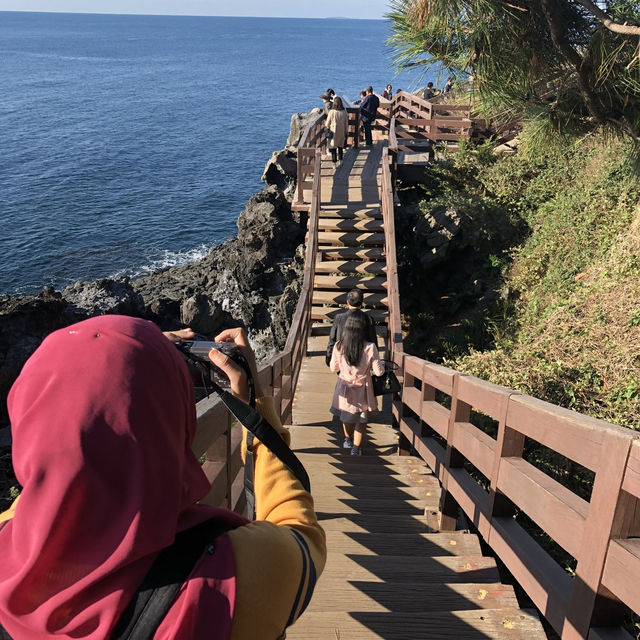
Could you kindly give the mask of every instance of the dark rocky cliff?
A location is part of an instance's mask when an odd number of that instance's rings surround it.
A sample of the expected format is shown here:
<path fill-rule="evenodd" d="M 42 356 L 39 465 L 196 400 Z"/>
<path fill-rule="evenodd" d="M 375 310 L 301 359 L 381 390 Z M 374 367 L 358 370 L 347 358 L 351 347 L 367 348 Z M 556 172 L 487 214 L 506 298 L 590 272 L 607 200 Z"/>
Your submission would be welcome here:
<path fill-rule="evenodd" d="M 7 296 L 0 298 L 0 427 L 8 423 L 6 408 L 6 394 L 27 358 L 50 332 L 91 316 L 116 313 L 140 317 L 154 321 L 164 330 L 189 326 L 198 332 L 212 337 L 225 327 L 244 326 L 248 331 L 258 358 L 263 359 L 282 349 L 285 343 L 301 285 L 306 216 L 292 211 L 290 204 L 296 174 L 295 149 L 306 122 L 317 114 L 294 114 L 287 148 L 274 153 L 265 168 L 263 179 L 267 184 L 265 189 L 251 197 L 237 222 L 238 235 L 211 249 L 205 259 L 183 266 L 166 269 L 138 279 L 106 279 L 90 282 L 77 282 L 60 292 L 48 287 L 35 295 L 17 298 Z M 8 440 L 0 428 L 0 447 Z"/>

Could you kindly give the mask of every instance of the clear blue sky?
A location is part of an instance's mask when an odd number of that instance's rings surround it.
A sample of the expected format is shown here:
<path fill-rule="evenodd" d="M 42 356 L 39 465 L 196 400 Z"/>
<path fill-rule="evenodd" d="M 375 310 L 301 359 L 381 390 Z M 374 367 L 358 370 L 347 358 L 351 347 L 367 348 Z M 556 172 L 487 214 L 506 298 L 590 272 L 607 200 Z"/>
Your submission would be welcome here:
<path fill-rule="evenodd" d="M 265 2 L 258 0 L 236 0 L 232 3 L 227 0 L 92 0 L 88 2 L 84 0 L 0 0 L 0 10 L 13 11 L 54 11 L 88 13 L 123 13 L 240 16 L 273 17 L 308 17 L 313 18 L 336 17 L 380 19 L 388 8 L 388 0 L 273 0 Z"/>

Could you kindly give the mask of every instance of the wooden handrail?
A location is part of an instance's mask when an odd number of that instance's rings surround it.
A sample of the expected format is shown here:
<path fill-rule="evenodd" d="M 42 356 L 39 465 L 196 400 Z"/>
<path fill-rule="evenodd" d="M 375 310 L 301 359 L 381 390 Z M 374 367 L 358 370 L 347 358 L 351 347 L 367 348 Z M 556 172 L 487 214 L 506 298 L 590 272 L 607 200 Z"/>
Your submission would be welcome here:
<path fill-rule="evenodd" d="M 421 140 L 428 140 L 433 143 L 450 141 L 455 142 L 473 137 L 475 129 L 486 127 L 486 122 L 472 117 L 471 113 L 472 109 L 471 105 L 455 105 L 447 103 L 440 104 L 425 100 L 407 92 L 402 91 L 394 95 L 391 103 L 389 124 L 390 148 L 398 150 L 398 138 L 404 141 Z M 410 146 L 404 149 L 409 150 Z"/>
<path fill-rule="evenodd" d="M 562 638 L 599 637 L 593 627 L 619 625 L 622 621 L 620 602 L 640 613 L 640 512 L 640 435 L 633 431 L 597 420 L 397 351 L 393 356 L 404 372 L 403 390 L 393 409 L 405 448 L 412 447 L 427 463 L 442 482 L 441 529 L 455 529 L 460 507 Z M 595 474 L 590 501 L 583 499 L 522 457 L 527 438 L 589 469 Z M 572 579 L 513 517 L 521 511 L 577 561 L 575 575 Z M 495 434 L 478 427 L 475 411 L 492 418 L 497 426 Z"/>
<path fill-rule="evenodd" d="M 382 155 L 381 195 L 381 208 L 385 233 L 385 246 L 388 312 L 388 341 L 387 346 L 388 352 L 387 357 L 391 360 L 396 351 L 402 352 L 402 337 L 396 250 L 394 211 L 394 188 L 393 165 L 396 153 L 385 146 Z"/>
<path fill-rule="evenodd" d="M 386 243 L 389 310 L 390 352 L 403 378 L 402 392 L 393 405 L 393 422 L 400 432 L 400 453 L 412 450 L 423 458 L 441 482 L 440 524 L 442 530 L 455 530 L 461 508 L 563 640 L 580 638 L 603 639 L 610 637 L 605 628 L 621 625 L 628 610 L 640 612 L 640 433 L 573 412 L 403 353 L 395 248 Z M 526 438 L 594 472 L 593 488 L 588 502 L 527 460 L 524 452 Z M 390 148 L 383 151 L 381 192 L 383 217 L 386 235 L 393 236 L 393 194 L 392 172 L 396 123 L 393 117 L 390 126 Z M 570 576 L 513 516 L 521 511 L 576 560 L 575 578 Z M 476 425 L 479 413 L 492 418 L 496 426 L 494 434 Z M 616 638 L 630 637 L 621 632 Z"/>
<path fill-rule="evenodd" d="M 324 134 L 324 123 L 326 119 L 326 114 L 320 113 L 316 119 L 309 123 L 303 132 L 297 148 L 297 171 L 296 192 L 294 198 L 294 203 L 298 209 L 303 208 L 304 202 L 304 193 L 305 189 L 312 189 L 313 183 L 307 179 L 313 172 L 315 165 L 314 161 L 316 149 L 326 147 L 326 140 Z"/>
<path fill-rule="evenodd" d="M 291 416 L 293 396 L 303 360 L 306 354 L 311 316 L 311 306 L 315 265 L 315 257 L 318 241 L 318 217 L 321 197 L 320 176 L 321 152 L 319 148 L 314 150 L 312 194 L 308 222 L 308 240 L 302 288 L 284 349 L 259 367 L 258 376 L 265 393 L 274 397 L 275 405 L 283 423 L 288 422 Z M 221 401 L 213 395 L 199 402 L 196 406 L 198 426 L 193 446 L 194 453 L 203 461 L 203 469 L 211 484 L 210 492 L 203 502 L 232 509 L 240 513 L 246 508 L 240 451 L 242 430 L 233 426 L 233 418 Z"/>
<path fill-rule="evenodd" d="M 389 134 L 388 148 L 393 151 L 397 151 L 398 147 L 398 144 L 396 132 L 396 120 L 395 116 L 390 119 Z"/>

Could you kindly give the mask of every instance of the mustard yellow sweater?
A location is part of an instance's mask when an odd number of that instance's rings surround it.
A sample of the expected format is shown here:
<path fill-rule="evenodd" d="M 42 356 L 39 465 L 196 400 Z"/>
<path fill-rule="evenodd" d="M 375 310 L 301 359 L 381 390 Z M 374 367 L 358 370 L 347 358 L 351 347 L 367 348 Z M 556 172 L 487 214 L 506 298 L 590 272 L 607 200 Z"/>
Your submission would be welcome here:
<path fill-rule="evenodd" d="M 303 611 L 312 593 L 317 578 L 324 568 L 326 557 L 326 544 L 324 531 L 319 525 L 313 506 L 313 499 L 287 467 L 263 445 L 256 440 L 253 445 L 255 477 L 256 521 L 230 532 L 236 567 L 237 593 L 231 640 L 275 640 Z M 274 407 L 273 397 L 257 399 L 257 410 L 280 434 L 286 443 L 290 444 L 290 433 L 281 424 Z"/>

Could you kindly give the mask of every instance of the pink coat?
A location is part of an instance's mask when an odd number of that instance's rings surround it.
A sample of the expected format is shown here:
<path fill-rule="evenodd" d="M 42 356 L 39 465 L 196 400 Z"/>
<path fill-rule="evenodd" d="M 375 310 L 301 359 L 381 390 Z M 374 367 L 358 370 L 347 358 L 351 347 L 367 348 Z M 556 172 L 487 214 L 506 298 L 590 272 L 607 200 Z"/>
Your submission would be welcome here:
<path fill-rule="evenodd" d="M 358 366 L 349 365 L 339 348 L 338 343 L 334 347 L 330 364 L 330 369 L 339 375 L 336 385 L 332 402 L 332 408 L 351 413 L 359 413 L 364 411 L 373 412 L 378 410 L 377 400 L 373 390 L 371 374 L 380 375 L 384 374 L 384 365 L 381 359 L 376 345 L 370 342 L 366 342 Z"/>

